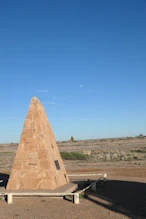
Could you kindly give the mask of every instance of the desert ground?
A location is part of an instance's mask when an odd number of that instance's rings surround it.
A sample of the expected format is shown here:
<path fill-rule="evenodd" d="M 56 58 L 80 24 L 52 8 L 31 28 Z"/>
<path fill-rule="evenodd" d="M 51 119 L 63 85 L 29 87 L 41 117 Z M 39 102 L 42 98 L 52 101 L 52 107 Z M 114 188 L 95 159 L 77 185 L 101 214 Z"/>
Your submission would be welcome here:
<path fill-rule="evenodd" d="M 67 219 L 76 219 L 80 218 L 91 219 L 103 219 L 107 218 L 124 219 L 128 218 L 137 219 L 146 218 L 146 138 L 132 137 L 126 138 L 83 140 L 71 142 L 72 141 L 67 141 L 57 142 L 61 153 L 69 153 L 76 152 L 81 153 L 86 156 L 87 155 L 86 159 L 82 159 L 78 160 L 74 159 L 65 159 L 64 162 L 68 174 L 77 173 L 107 173 L 108 179 L 104 186 L 97 187 L 96 193 L 88 191 L 81 197 L 79 206 L 67 200 L 46 198 L 14 198 L 14 202 L 12 205 L 8 205 L 5 201 L 0 200 L 0 219 L 7 219 L 11 218 L 24 219 L 56 219 L 60 218 Z M 18 145 L 19 144 L 12 143 L 8 144 L 0 144 L 0 180 L 5 177 L 8 178 L 10 173 L 17 149 Z M 97 177 L 83 177 L 80 176 L 76 177 L 70 177 L 71 181 L 77 182 L 90 179 L 97 179 Z M 1 188 L 3 185 L 1 182 L 0 184 Z"/>

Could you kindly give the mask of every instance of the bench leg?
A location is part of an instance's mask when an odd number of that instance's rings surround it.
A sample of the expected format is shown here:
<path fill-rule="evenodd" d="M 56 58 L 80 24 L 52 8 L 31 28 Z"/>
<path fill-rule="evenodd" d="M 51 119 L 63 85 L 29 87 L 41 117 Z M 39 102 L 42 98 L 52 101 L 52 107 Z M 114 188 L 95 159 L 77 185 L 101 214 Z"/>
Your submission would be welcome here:
<path fill-rule="evenodd" d="M 107 179 L 107 174 L 105 172 L 103 175 L 104 181 L 108 180 Z"/>
<path fill-rule="evenodd" d="M 79 204 L 79 193 L 75 193 L 74 198 L 74 204 Z"/>
<path fill-rule="evenodd" d="M 95 192 L 96 192 L 96 183 L 93 183 L 92 187 L 92 191 Z"/>
<path fill-rule="evenodd" d="M 7 200 L 8 204 L 12 204 L 13 202 L 13 196 L 10 192 L 7 196 Z"/>

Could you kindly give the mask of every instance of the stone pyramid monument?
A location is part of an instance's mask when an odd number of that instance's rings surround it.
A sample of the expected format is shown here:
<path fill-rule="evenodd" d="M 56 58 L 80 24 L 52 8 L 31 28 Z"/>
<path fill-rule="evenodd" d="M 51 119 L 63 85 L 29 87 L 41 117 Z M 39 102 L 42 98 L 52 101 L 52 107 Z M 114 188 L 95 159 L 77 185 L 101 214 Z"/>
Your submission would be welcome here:
<path fill-rule="evenodd" d="M 50 125 L 43 107 L 40 102 L 36 97 L 33 97 L 30 104 L 26 117 L 18 148 L 12 169 L 8 183 L 6 189 L 8 190 L 17 189 L 15 190 L 36 189 L 34 190 L 41 189 L 54 189 L 63 185 L 69 182 L 69 180 L 62 160 Z"/>

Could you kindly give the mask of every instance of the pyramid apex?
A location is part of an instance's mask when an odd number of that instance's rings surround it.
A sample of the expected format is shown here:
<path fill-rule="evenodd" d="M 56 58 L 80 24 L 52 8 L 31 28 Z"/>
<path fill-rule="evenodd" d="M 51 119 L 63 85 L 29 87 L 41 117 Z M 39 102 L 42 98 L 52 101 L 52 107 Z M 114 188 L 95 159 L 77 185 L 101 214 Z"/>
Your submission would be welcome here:
<path fill-rule="evenodd" d="M 38 98 L 34 96 L 33 98 L 32 96 L 31 103 L 40 103 L 40 102 Z"/>

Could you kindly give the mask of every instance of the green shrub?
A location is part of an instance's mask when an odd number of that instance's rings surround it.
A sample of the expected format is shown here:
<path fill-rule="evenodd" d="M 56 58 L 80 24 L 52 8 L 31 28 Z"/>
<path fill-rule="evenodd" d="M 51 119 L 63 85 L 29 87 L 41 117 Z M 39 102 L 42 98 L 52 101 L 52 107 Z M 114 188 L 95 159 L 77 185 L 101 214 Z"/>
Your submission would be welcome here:
<path fill-rule="evenodd" d="M 136 153 L 134 152 L 139 153 L 146 153 L 146 151 L 144 147 L 143 149 L 131 150 L 132 153 Z"/>
<path fill-rule="evenodd" d="M 99 141 L 106 141 L 108 139 L 99 139 Z"/>
<path fill-rule="evenodd" d="M 70 138 L 70 141 L 74 142 L 74 137 L 72 135 Z"/>
<path fill-rule="evenodd" d="M 77 152 L 60 152 L 60 154 L 63 160 L 88 160 L 89 159 L 89 155 L 84 154 Z"/>

